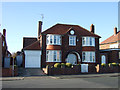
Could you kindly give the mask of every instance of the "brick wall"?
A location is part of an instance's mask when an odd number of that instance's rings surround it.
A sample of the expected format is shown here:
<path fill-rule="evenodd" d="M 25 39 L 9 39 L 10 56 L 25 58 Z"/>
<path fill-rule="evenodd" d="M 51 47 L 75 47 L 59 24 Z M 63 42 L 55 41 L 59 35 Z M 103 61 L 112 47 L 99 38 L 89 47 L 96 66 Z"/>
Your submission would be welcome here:
<path fill-rule="evenodd" d="M 45 69 L 44 67 L 43 70 L 47 75 L 68 75 L 81 74 L 82 73 L 81 70 L 81 65 L 73 65 L 73 67 L 71 68 L 64 67 L 60 68 L 56 68 L 49 66 L 48 65 Z M 96 69 L 94 64 L 89 64 L 88 67 L 88 73 L 96 73 Z"/>
<path fill-rule="evenodd" d="M 12 67 L 10 68 L 2 68 L 2 76 L 5 77 L 13 76 L 12 73 Z M 17 68 L 17 66 L 14 71 L 14 76 L 17 76 L 18 75 Z"/>
<path fill-rule="evenodd" d="M 107 66 L 109 65 L 105 66 L 98 65 L 96 68 L 98 74 L 99 73 L 119 73 L 120 71 L 120 66 Z"/>

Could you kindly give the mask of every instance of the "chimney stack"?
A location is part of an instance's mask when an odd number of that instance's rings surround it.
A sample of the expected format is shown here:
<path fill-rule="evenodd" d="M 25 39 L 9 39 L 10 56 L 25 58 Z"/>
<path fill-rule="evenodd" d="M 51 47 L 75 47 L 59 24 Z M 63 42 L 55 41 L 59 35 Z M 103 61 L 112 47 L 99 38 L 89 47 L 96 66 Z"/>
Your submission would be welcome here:
<path fill-rule="evenodd" d="M 115 27 L 114 30 L 114 36 L 117 35 L 117 27 Z"/>
<path fill-rule="evenodd" d="M 6 37 L 6 29 L 3 29 L 3 36 Z"/>
<path fill-rule="evenodd" d="M 94 25 L 92 23 L 90 27 L 90 32 L 94 33 Z"/>
<path fill-rule="evenodd" d="M 40 39 L 40 35 L 42 30 L 42 21 L 39 21 L 38 26 L 38 39 Z"/>

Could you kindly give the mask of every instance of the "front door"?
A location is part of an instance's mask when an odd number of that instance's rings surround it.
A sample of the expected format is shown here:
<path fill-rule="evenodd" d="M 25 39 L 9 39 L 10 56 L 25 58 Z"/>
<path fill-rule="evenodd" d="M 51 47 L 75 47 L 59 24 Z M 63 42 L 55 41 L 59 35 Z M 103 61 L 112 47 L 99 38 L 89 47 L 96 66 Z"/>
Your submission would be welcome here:
<path fill-rule="evenodd" d="M 107 64 L 106 63 L 106 59 L 105 55 L 102 55 L 101 58 L 101 63 Z"/>
<path fill-rule="evenodd" d="M 67 63 L 76 64 L 77 64 L 77 58 L 75 54 L 69 54 L 67 58 Z"/>

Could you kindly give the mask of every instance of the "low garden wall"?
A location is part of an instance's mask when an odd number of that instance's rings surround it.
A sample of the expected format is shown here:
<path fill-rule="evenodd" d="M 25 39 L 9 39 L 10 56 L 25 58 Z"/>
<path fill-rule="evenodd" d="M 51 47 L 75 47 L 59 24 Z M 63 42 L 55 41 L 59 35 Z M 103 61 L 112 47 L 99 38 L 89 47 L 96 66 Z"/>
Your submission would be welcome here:
<path fill-rule="evenodd" d="M 8 68 L 2 68 L 2 77 L 8 77 L 11 76 L 9 77 L 13 76 L 12 73 L 12 67 Z M 18 75 L 17 68 L 18 67 L 15 67 L 14 72 L 14 76 L 17 76 Z"/>
<path fill-rule="evenodd" d="M 48 75 L 70 75 L 81 74 L 82 73 L 81 70 L 81 65 L 74 65 L 70 67 L 64 67 L 66 66 L 61 67 L 57 67 L 57 68 L 53 66 L 48 66 L 45 68 L 43 68 L 44 73 L 46 73 Z M 96 73 L 96 70 L 95 65 L 88 65 L 88 72 L 87 73 Z M 87 72 L 83 72 L 85 73 Z"/>
<path fill-rule="evenodd" d="M 109 65 L 97 65 L 96 67 L 97 73 L 119 73 L 120 71 L 120 65 L 111 65 L 107 64 Z"/>

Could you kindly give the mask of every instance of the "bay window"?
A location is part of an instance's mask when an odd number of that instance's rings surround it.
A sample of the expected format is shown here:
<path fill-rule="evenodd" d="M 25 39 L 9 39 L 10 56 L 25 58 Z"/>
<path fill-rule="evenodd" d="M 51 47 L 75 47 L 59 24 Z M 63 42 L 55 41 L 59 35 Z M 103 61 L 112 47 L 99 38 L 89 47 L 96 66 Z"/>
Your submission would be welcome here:
<path fill-rule="evenodd" d="M 82 37 L 82 46 L 95 46 L 95 37 Z"/>
<path fill-rule="evenodd" d="M 46 53 L 46 61 L 49 62 L 61 62 L 61 51 L 57 50 L 47 50 Z"/>
<path fill-rule="evenodd" d="M 85 51 L 83 52 L 82 53 L 82 61 L 85 62 L 95 62 L 95 52 L 93 51 Z"/>
<path fill-rule="evenodd" d="M 61 45 L 61 36 L 59 35 L 47 35 L 46 38 L 46 44 L 49 45 Z"/>

